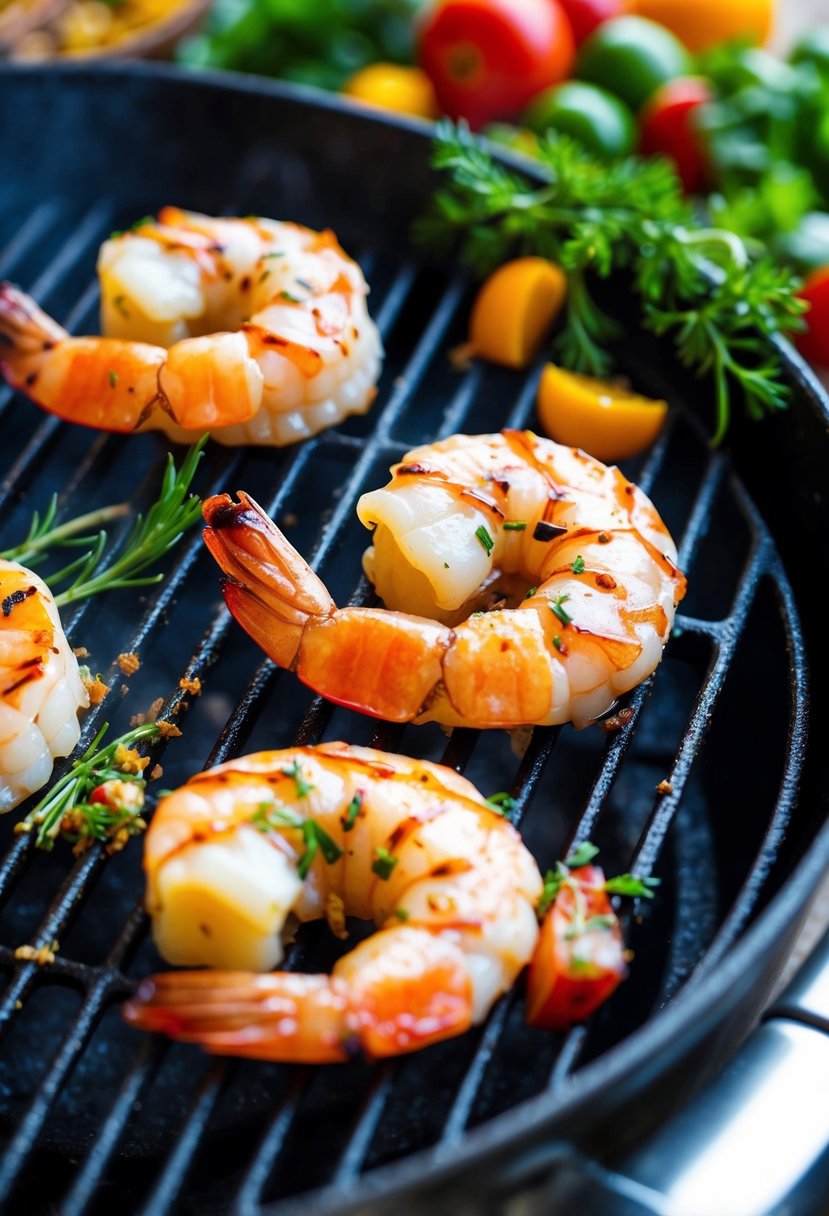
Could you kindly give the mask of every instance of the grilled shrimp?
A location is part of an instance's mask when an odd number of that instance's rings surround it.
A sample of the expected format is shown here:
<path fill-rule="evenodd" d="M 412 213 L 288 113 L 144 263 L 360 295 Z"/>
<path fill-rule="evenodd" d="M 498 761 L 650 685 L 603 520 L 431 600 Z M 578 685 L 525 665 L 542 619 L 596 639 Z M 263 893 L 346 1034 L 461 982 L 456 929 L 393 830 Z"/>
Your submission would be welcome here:
<path fill-rule="evenodd" d="M 651 501 L 616 468 L 524 431 L 474 437 L 459 435 L 408 453 L 385 488 L 362 496 L 357 509 L 361 520 L 375 531 L 364 565 L 386 608 L 337 608 L 322 583 L 257 504 L 241 491 L 238 506 L 225 494 L 205 501 L 205 542 L 227 576 L 222 590 L 231 613 L 273 660 L 332 701 L 387 720 L 485 728 L 573 722 L 584 727 L 657 667 L 686 583 L 676 567 L 676 548 Z"/>
<path fill-rule="evenodd" d="M 78 664 L 64 634 L 53 598 L 45 584 L 32 572 L 18 564 L 0 559 L 0 776 L 0 813 L 11 809 L 49 780 L 55 758 L 68 755 L 77 744 L 80 730 L 76 711 L 89 705 L 89 697 L 80 677 Z"/>
<path fill-rule="evenodd" d="M 160 802 L 146 839 L 147 906 L 160 953 L 175 965 L 199 963 L 246 970 L 159 974 L 142 983 L 124 1011 L 129 1022 L 227 1054 L 309 1063 L 343 1061 L 358 1048 L 372 1058 L 408 1052 L 459 1033 L 483 1019 L 496 998 L 509 988 L 532 955 L 539 935 L 535 909 L 543 884 L 538 868 L 513 827 L 490 807 L 472 784 L 449 768 L 365 748 L 330 743 L 252 754 L 200 774 Z M 325 917 L 341 937 L 346 915 L 374 919 L 380 930 L 338 960 L 331 976 L 290 973 L 249 974 L 273 967 L 281 958 L 280 933 L 289 914 L 301 922 Z"/>
<path fill-rule="evenodd" d="M 366 309 L 367 287 L 359 266 L 345 254 L 330 231 L 316 232 L 296 224 L 257 218 L 219 220 L 165 206 L 156 221 L 147 220 L 103 243 L 98 260 L 103 337 L 72 337 L 11 284 L 0 285 L 0 367 L 10 384 L 28 394 L 38 405 L 68 421 L 114 431 L 158 429 L 175 441 L 189 442 L 207 429 L 223 444 L 293 444 L 370 407 L 383 354 L 379 334 Z"/>

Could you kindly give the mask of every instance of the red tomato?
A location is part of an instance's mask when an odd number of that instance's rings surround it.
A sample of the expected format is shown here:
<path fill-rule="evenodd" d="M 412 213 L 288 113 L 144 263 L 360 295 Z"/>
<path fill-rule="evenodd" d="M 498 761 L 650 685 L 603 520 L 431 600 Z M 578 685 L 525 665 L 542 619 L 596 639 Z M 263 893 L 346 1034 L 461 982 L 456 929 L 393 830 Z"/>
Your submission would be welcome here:
<path fill-rule="evenodd" d="M 577 47 L 587 39 L 594 30 L 605 21 L 621 15 L 627 10 L 623 0 L 557 0 L 571 23 Z"/>
<path fill-rule="evenodd" d="M 621 930 L 604 888 L 605 876 L 600 867 L 584 866 L 571 871 L 569 876 L 579 893 L 567 881 L 562 885 L 543 922 L 539 939 L 529 970 L 527 986 L 527 1020 L 534 1027 L 561 1032 L 592 1014 L 613 992 L 627 974 Z M 581 903 L 580 915 L 576 903 Z"/>
<path fill-rule="evenodd" d="M 640 114 L 640 151 L 646 155 L 664 154 L 674 161 L 684 188 L 688 193 L 699 191 L 705 183 L 706 165 L 700 139 L 694 125 L 693 115 L 699 107 L 711 101 L 712 94 L 708 83 L 700 77 L 680 77 L 663 84 L 645 105 Z"/>
<path fill-rule="evenodd" d="M 808 329 L 795 336 L 795 342 L 799 350 L 808 361 L 829 368 L 829 265 L 815 271 L 807 277 L 798 295 L 809 303 L 810 307 L 804 317 Z"/>
<path fill-rule="evenodd" d="M 441 109 L 454 119 L 464 117 L 474 129 L 493 121 L 515 117 L 536 93 L 568 76 L 576 52 L 572 29 L 557 0 L 438 0 L 426 14 L 420 30 L 418 51 L 420 63 L 431 78 Z"/>

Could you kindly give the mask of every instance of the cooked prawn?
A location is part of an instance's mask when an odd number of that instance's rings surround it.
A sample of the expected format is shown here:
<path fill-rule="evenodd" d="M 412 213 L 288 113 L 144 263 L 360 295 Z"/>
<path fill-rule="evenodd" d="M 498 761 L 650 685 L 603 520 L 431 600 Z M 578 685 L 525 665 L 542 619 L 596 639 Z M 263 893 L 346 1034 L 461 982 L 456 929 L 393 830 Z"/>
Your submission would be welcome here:
<path fill-rule="evenodd" d="M 671 538 L 651 501 L 617 469 L 526 431 L 473 437 L 459 435 L 408 453 L 385 488 L 362 496 L 357 509 L 362 522 L 376 529 L 364 566 L 387 607 L 338 609 L 322 583 L 261 509 L 246 493 L 236 505 L 226 493 L 205 501 L 205 542 L 227 576 L 222 590 L 231 613 L 278 665 L 294 670 L 300 679 L 328 699 L 382 719 L 484 728 L 572 722 L 580 728 L 607 710 L 618 696 L 645 679 L 658 664 L 685 586 Z"/>
<path fill-rule="evenodd" d="M 77 660 L 65 637 L 54 601 L 46 585 L 34 573 L 12 561 L 0 560 L 0 813 L 11 809 L 29 795 L 42 787 L 50 776 L 55 758 L 68 755 L 77 744 L 80 731 L 77 710 L 89 706 L 89 697 L 80 677 Z"/>
<path fill-rule="evenodd" d="M 367 286 L 359 266 L 345 254 L 330 231 L 316 232 L 299 225 L 259 218 L 215 219 L 165 206 L 156 221 L 147 220 L 103 243 L 98 260 L 104 337 L 72 337 L 11 284 L 0 285 L 0 367 L 9 382 L 47 410 L 69 421 L 113 431 L 159 429 L 175 441 L 189 442 L 208 429 L 222 444 L 290 444 L 370 407 L 383 354 L 379 334 L 366 309 Z"/>
<path fill-rule="evenodd" d="M 124 1012 L 132 1024 L 200 1044 L 208 1050 L 274 1060 L 329 1062 L 344 1060 L 357 1049 L 374 1058 L 411 1051 L 461 1032 L 484 1018 L 495 999 L 509 988 L 532 955 L 539 935 L 535 909 L 543 884 L 538 868 L 513 827 L 489 806 L 470 782 L 444 766 L 338 743 L 248 755 L 201 774 L 160 802 L 146 838 L 147 905 L 158 950 L 171 962 L 247 969 L 236 971 L 159 974 L 143 982 Z M 250 974 L 274 966 L 281 957 L 280 933 L 289 913 L 301 922 L 325 917 L 341 937 L 346 915 L 374 919 L 380 930 L 337 961 L 331 976 L 290 973 Z"/>

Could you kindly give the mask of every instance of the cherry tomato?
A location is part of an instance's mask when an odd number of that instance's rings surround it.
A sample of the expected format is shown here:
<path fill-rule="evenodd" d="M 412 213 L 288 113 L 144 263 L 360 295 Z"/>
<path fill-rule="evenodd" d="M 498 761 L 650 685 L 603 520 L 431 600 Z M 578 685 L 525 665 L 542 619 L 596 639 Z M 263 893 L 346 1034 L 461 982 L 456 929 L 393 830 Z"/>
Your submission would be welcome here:
<path fill-rule="evenodd" d="M 524 127 L 541 134 L 550 129 L 569 134 L 597 156 L 611 159 L 625 156 L 633 151 L 636 140 L 636 124 L 632 113 L 619 98 L 603 89 L 577 81 L 569 81 L 540 92 L 521 116 Z"/>
<path fill-rule="evenodd" d="M 577 46 L 587 39 L 599 25 L 608 20 L 622 15 L 626 7 L 622 0 L 558 0 L 571 24 Z"/>
<path fill-rule="evenodd" d="M 575 53 L 572 29 L 557 0 L 438 0 L 426 14 L 420 30 L 418 49 L 420 63 L 431 78 L 441 109 L 454 119 L 464 117 L 476 130 L 490 121 L 515 117 L 536 93 L 568 76 Z"/>
<path fill-rule="evenodd" d="M 345 84 L 343 92 L 362 103 L 384 109 L 429 119 L 437 116 L 438 110 L 431 82 L 426 74 L 420 69 L 391 63 L 374 63 L 359 70 Z"/>
<path fill-rule="evenodd" d="M 688 75 L 690 69 L 690 59 L 684 47 L 673 34 L 661 26 L 637 16 L 624 16 L 602 24 L 580 48 L 575 74 L 580 78 L 607 89 L 623 100 L 632 110 L 637 111 L 661 85 L 678 76 Z"/>
<path fill-rule="evenodd" d="M 829 266 L 824 266 L 807 277 L 798 295 L 809 303 L 810 307 L 804 318 L 808 328 L 796 336 L 795 341 L 799 350 L 810 363 L 818 364 L 825 367 L 829 367 Z"/>
<path fill-rule="evenodd" d="M 527 985 L 527 1020 L 534 1027 L 562 1032 L 592 1014 L 613 992 L 627 974 L 621 930 L 604 887 L 605 877 L 601 868 L 590 865 L 570 870 L 569 879 L 563 883 L 543 922 L 538 943 L 529 970 Z"/>
<path fill-rule="evenodd" d="M 695 53 L 734 39 L 747 37 L 761 45 L 767 38 L 772 26 L 774 0 L 629 0 L 629 10 L 660 24 L 673 32 L 689 50 Z"/>
<path fill-rule="evenodd" d="M 702 147 L 694 122 L 694 115 L 698 108 L 712 100 L 712 93 L 706 81 L 698 77 L 680 77 L 661 86 L 643 108 L 640 114 L 640 149 L 645 155 L 664 154 L 674 161 L 684 188 L 689 194 L 698 191 L 705 185 L 706 165 Z"/>

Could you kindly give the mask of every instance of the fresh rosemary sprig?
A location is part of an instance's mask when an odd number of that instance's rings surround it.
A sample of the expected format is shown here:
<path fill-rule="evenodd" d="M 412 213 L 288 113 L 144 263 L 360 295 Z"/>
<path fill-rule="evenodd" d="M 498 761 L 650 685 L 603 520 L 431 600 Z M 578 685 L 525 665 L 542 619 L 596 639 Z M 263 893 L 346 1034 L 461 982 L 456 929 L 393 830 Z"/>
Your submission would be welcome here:
<path fill-rule="evenodd" d="M 122 551 L 110 564 L 101 564 L 108 537 L 102 529 L 95 535 L 78 536 L 90 528 L 125 514 L 129 509 L 128 503 L 111 506 L 53 527 L 56 505 L 53 498 L 42 519 L 35 513 L 25 541 L 0 555 L 23 564 L 41 560 L 55 549 L 71 545 L 89 545 L 86 552 L 62 569 L 46 577 L 51 589 L 68 581 L 69 585 L 54 597 L 56 606 L 63 607 L 115 588 L 143 586 L 159 582 L 164 575 L 144 573 L 161 559 L 200 516 L 201 502 L 189 490 L 207 438 L 205 435 L 189 449 L 180 469 L 176 468 L 173 456 L 169 454 L 160 492 L 145 518 L 138 515 Z"/>
<path fill-rule="evenodd" d="M 557 343 L 562 363 L 574 370 L 604 377 L 612 367 L 607 344 L 621 333 L 617 322 L 602 311 L 591 294 L 590 282 L 623 270 L 640 300 L 641 325 L 659 335 L 671 334 L 682 362 L 700 375 L 714 376 L 717 412 L 713 444 L 720 443 L 729 423 L 732 389 L 737 386 L 753 419 L 786 407 L 788 390 L 779 377 L 779 362 L 768 338 L 801 328 L 802 302 L 793 296 L 799 281 L 764 257 L 750 261 L 744 244 L 733 233 L 700 226 L 682 194 L 677 176 L 667 161 L 628 158 L 609 165 L 594 158 L 570 137 L 552 134 L 539 142 L 537 160 L 546 183 L 536 186 L 496 161 L 463 125 L 439 124 L 433 164 L 449 176 L 449 183 L 436 193 L 430 210 L 416 225 L 416 238 L 439 254 L 458 248 L 462 260 L 483 275 L 518 251 L 553 259 L 567 271 L 568 287 L 565 322 Z"/>
<path fill-rule="evenodd" d="M 104 724 L 83 754 L 15 828 L 16 832 L 35 832 L 35 846 L 50 851 L 58 835 L 64 835 L 81 851 L 94 840 L 108 841 L 110 852 L 121 848 L 128 838 L 141 832 L 146 825 L 141 817 L 146 781 L 142 773 L 148 761 L 134 750 L 137 743 L 159 737 L 164 733 L 166 723 L 143 723 L 100 748 L 102 740 L 108 729 L 108 723 Z M 166 727 L 177 734 L 174 727 Z"/>

